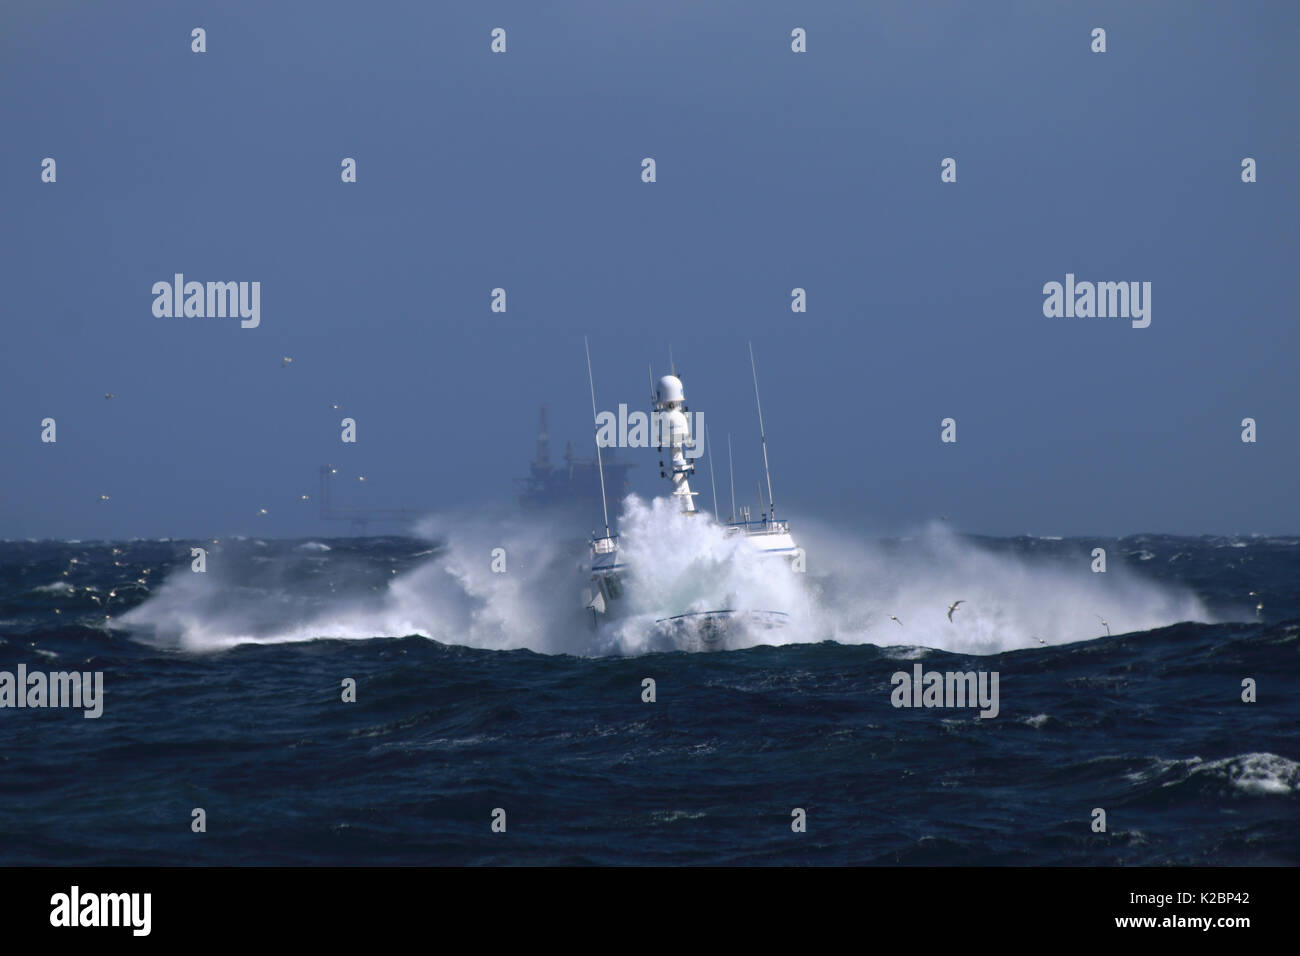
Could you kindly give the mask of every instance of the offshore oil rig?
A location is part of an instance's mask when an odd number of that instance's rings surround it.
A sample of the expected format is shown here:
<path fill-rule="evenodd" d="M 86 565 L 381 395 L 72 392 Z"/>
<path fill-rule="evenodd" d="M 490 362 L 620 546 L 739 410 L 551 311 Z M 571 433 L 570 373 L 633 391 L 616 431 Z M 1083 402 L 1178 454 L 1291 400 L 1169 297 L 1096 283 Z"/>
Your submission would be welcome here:
<path fill-rule="evenodd" d="M 332 465 L 327 464 L 319 467 L 319 504 L 321 520 L 349 521 L 351 533 L 363 536 L 367 534 L 369 522 L 384 522 L 409 524 L 422 515 L 428 513 L 427 510 L 404 508 L 335 508 L 333 504 L 332 476 L 339 470 Z"/>
<path fill-rule="evenodd" d="M 547 407 L 544 403 L 540 409 L 536 459 L 530 463 L 528 477 L 515 480 L 521 489 L 517 500 L 524 511 L 567 510 L 599 515 L 601 507 L 601 476 L 596 458 L 574 456 L 572 441 L 566 442 L 562 467 L 551 462 Z M 614 448 L 605 450 L 603 463 L 607 495 L 619 501 L 629 489 L 627 474 L 634 464 L 617 462 Z"/>

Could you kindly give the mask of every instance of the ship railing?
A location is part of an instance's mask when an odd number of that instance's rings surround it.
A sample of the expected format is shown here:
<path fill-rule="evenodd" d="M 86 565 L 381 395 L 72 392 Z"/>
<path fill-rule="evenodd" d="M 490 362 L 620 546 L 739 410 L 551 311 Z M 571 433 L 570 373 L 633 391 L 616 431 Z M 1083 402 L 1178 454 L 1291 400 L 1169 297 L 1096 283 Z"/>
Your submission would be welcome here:
<path fill-rule="evenodd" d="M 789 533 L 788 521 L 763 518 L 757 520 L 728 522 L 728 528 L 742 530 L 748 534 L 760 533 L 775 534 Z"/>

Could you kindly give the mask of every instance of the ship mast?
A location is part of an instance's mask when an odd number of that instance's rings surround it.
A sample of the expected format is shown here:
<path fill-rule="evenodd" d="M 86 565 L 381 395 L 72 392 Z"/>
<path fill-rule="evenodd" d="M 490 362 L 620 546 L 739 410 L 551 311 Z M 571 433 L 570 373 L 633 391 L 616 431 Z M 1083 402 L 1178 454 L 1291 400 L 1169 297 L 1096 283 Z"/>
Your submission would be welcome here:
<path fill-rule="evenodd" d="M 731 501 L 731 510 L 730 521 L 734 522 L 736 518 L 735 491 L 734 486 L 734 464 L 732 452 L 732 444 L 730 432 L 728 435 L 728 453 Z"/>
<path fill-rule="evenodd" d="M 712 490 L 713 509 L 714 519 L 718 521 L 718 511 L 716 489 L 716 483 L 713 464 L 712 465 L 711 442 L 707 425 L 705 431 L 705 443 L 708 454 L 709 471 Z"/>
<path fill-rule="evenodd" d="M 601 448 L 599 440 L 599 425 L 594 388 L 594 380 L 590 357 L 589 344 L 586 336 L 583 336 L 589 375 L 589 382 L 592 404 L 595 440 L 600 482 L 605 531 L 605 538 L 611 537 L 608 514 Z"/>
<path fill-rule="evenodd" d="M 687 477 L 694 472 L 694 466 L 686 459 L 685 446 L 690 440 L 690 423 L 685 412 L 685 400 L 682 382 L 674 373 L 660 378 L 655 396 L 654 409 L 658 432 L 658 449 L 662 455 L 666 443 L 668 447 L 668 465 L 661 457 L 660 466 L 669 470 L 661 471 L 661 477 L 670 477 L 673 487 L 673 495 L 679 499 L 681 510 L 685 513 L 695 513 L 693 497 L 698 493 L 691 490 Z"/>
<path fill-rule="evenodd" d="M 774 520 L 774 503 L 772 492 L 764 425 L 762 416 L 757 377 L 752 342 L 750 342 L 749 347 L 760 427 L 760 432 L 768 494 L 768 503 L 771 519 Z M 762 497 L 760 489 L 760 504 Z"/>

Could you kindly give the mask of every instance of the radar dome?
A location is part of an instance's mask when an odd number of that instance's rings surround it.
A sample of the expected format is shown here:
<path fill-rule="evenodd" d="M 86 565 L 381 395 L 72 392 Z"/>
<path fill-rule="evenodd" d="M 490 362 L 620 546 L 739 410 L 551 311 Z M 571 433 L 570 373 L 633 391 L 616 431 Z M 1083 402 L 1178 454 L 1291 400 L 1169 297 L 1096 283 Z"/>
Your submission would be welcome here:
<path fill-rule="evenodd" d="M 673 375 L 662 376 L 658 385 L 658 399 L 661 404 L 675 402 L 680 403 L 684 401 L 683 385 L 680 379 Z"/>

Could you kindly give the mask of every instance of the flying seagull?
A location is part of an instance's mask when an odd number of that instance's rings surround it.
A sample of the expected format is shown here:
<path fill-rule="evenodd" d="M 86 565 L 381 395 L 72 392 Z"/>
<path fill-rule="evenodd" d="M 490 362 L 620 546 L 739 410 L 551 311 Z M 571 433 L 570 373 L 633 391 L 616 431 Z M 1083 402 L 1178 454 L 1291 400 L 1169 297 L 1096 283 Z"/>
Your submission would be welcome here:
<path fill-rule="evenodd" d="M 1045 639 L 1035 636 L 1035 639 L 1041 644 L 1046 644 Z"/>
<path fill-rule="evenodd" d="M 111 393 L 105 393 L 104 397 L 107 400 L 115 398 L 115 394 L 110 392 Z"/>
<path fill-rule="evenodd" d="M 293 359 L 287 356 L 282 358 L 282 367 L 286 367 L 288 364 L 292 363 Z"/>
<path fill-rule="evenodd" d="M 901 621 L 894 615 L 889 615 L 889 619 L 902 626 Z"/>
<path fill-rule="evenodd" d="M 965 603 L 964 599 L 956 601 L 948 607 L 947 614 L 948 620 L 952 623 L 952 617 L 954 612 L 960 604 Z"/>
<path fill-rule="evenodd" d="M 99 501 L 104 502 L 109 501 L 111 496 L 107 495 L 103 495 L 99 496 Z"/>
<path fill-rule="evenodd" d="M 1109 623 L 1100 615 L 1096 615 L 1106 629 L 1107 636 L 1110 636 Z"/>

